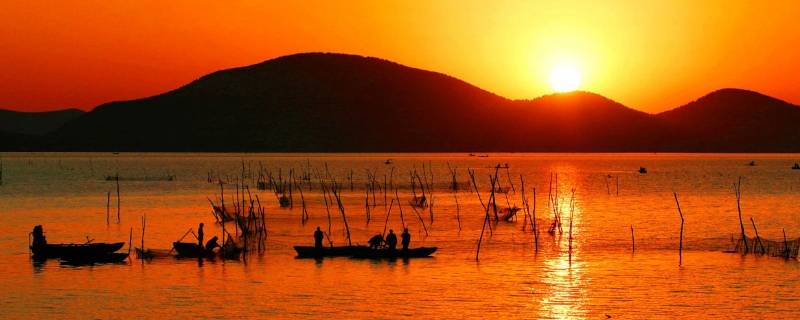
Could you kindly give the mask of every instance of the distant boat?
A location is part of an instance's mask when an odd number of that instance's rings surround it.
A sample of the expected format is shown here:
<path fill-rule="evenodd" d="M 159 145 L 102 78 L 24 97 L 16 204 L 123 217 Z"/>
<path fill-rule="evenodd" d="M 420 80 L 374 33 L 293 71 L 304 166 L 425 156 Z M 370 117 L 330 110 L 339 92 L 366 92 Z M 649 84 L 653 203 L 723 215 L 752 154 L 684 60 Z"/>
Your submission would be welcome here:
<path fill-rule="evenodd" d="M 412 248 L 405 250 L 374 249 L 367 247 L 361 247 L 356 250 L 352 257 L 360 259 L 393 259 L 402 258 L 400 259 L 430 257 L 430 255 L 437 251 L 437 247 L 424 247 Z"/>
<path fill-rule="evenodd" d="M 756 166 L 756 165 L 755 161 L 752 161 L 747 165 L 752 166 Z"/>
<path fill-rule="evenodd" d="M 794 170 L 800 170 L 800 163 L 795 163 L 792 168 Z"/>
<path fill-rule="evenodd" d="M 641 174 L 645 174 L 647 173 L 647 169 L 644 167 L 640 167 L 639 169 L 639 173 Z"/>
<path fill-rule="evenodd" d="M 393 159 L 389 159 L 385 160 L 384 164 L 388 165 L 393 164 Z"/>

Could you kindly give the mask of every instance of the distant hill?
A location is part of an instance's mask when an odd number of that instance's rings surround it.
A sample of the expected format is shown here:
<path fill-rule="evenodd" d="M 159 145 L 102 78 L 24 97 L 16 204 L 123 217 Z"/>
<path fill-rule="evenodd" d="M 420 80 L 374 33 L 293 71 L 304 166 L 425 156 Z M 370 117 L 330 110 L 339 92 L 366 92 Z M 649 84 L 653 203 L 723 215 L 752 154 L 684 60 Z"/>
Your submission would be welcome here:
<path fill-rule="evenodd" d="M 85 112 L 77 109 L 67 109 L 55 111 L 43 112 L 24 112 L 0 109 L 0 131 L 30 135 L 43 135 L 57 129 L 66 123 L 77 118 Z"/>
<path fill-rule="evenodd" d="M 306 53 L 282 57 L 250 66 L 215 72 L 168 93 L 136 100 L 106 103 L 66 123 L 59 129 L 38 140 L 20 143 L 24 147 L 46 150 L 91 151 L 475 151 L 693 151 L 701 152 L 800 151 L 798 118 L 800 108 L 753 92 L 731 89 L 721 90 L 675 110 L 654 115 L 637 111 L 594 93 L 582 92 L 549 95 L 531 100 L 509 100 L 443 74 L 412 68 L 381 59 L 342 54 Z"/>
<path fill-rule="evenodd" d="M 670 130 L 669 135 L 672 139 L 665 148 L 679 150 L 709 150 L 727 152 L 747 151 L 752 152 L 800 152 L 800 107 L 756 92 L 738 89 L 723 89 L 711 93 L 681 107 L 658 114 L 657 117 L 665 122 Z"/>

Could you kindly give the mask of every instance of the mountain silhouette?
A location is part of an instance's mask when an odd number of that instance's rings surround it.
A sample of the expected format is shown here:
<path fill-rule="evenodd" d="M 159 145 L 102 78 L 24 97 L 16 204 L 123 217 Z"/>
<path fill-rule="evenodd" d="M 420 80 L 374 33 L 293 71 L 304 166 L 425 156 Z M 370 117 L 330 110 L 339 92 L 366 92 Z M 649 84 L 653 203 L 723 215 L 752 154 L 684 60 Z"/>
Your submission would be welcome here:
<path fill-rule="evenodd" d="M 797 152 L 800 148 L 800 107 L 753 91 L 729 88 L 715 91 L 683 106 L 656 115 L 668 125 L 672 139 L 667 147 L 676 150 L 703 151 L 707 150 L 727 152 L 749 151 L 754 152 Z"/>
<path fill-rule="evenodd" d="M 255 65 L 219 71 L 205 76 L 175 90 L 143 99 L 107 103 L 66 123 L 57 130 L 38 140 L 21 139 L 16 148 L 71 151 L 381 151 L 594 151 L 800 152 L 798 143 L 800 108 L 782 101 L 744 90 L 728 89 L 717 91 L 677 109 L 653 115 L 631 109 L 597 94 L 582 92 L 549 95 L 530 100 L 509 100 L 444 74 L 412 68 L 381 59 L 344 54 L 302 53 L 273 59 Z"/>
<path fill-rule="evenodd" d="M 28 135 L 43 135 L 57 129 L 67 122 L 75 119 L 84 113 L 81 109 L 67 109 L 55 111 L 41 112 L 24 112 L 0 109 L 0 130 L 8 133 L 12 133 Z"/>

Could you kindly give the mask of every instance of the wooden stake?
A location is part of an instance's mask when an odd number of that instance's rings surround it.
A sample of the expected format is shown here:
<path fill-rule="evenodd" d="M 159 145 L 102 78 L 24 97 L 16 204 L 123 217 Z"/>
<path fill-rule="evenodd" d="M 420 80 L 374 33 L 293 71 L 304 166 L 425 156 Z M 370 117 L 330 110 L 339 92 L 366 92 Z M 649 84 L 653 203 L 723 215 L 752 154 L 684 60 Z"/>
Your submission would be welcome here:
<path fill-rule="evenodd" d="M 683 245 L 684 223 L 684 219 L 680 206 L 678 199 L 677 193 L 673 192 L 677 207 L 681 220 L 680 238 L 679 247 L 679 266 L 682 265 L 682 250 Z"/>
<path fill-rule="evenodd" d="M 738 183 L 735 183 L 734 186 L 737 204 L 737 208 L 741 231 L 741 235 L 743 243 L 745 247 L 744 254 L 747 254 L 749 251 L 748 241 L 746 235 L 742 217 L 742 213 L 740 204 L 741 194 L 741 177 L 739 177 Z"/>
<path fill-rule="evenodd" d="M 632 224 L 630 227 L 631 235 L 632 246 L 631 248 L 633 254 L 635 251 L 635 246 L 634 229 Z"/>
<path fill-rule="evenodd" d="M 117 173 L 116 178 L 116 183 L 117 203 L 117 222 L 119 225 L 120 221 L 120 192 L 119 177 L 119 173 Z"/>
<path fill-rule="evenodd" d="M 107 225 L 111 224 L 110 223 L 110 191 L 108 191 L 107 194 L 107 213 L 106 217 Z"/>

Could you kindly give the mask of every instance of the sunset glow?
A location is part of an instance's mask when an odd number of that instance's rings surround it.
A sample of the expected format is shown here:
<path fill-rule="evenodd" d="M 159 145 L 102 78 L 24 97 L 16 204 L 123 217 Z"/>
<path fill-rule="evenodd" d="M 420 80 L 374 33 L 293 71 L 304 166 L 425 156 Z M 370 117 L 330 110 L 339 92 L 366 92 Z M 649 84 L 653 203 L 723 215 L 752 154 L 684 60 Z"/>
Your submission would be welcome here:
<path fill-rule="evenodd" d="M 379 57 L 409 66 L 448 74 L 509 99 L 531 99 L 553 91 L 549 74 L 558 59 L 568 55 L 581 63 L 581 90 L 599 93 L 634 108 L 650 112 L 667 110 L 686 103 L 716 89 L 727 87 L 747 88 L 795 103 L 800 102 L 800 83 L 794 76 L 800 73 L 799 30 L 795 14 L 800 11 L 799 1 L 706 1 L 608 2 L 588 3 L 583 1 L 521 2 L 440 1 L 424 3 L 404 1 L 290 2 L 243 1 L 230 2 L 160 1 L 109 2 L 101 1 L 5 1 L 0 4 L 0 58 L 4 69 L 0 81 L 0 108 L 43 110 L 71 107 L 90 109 L 104 102 L 139 98 L 169 91 L 219 69 L 249 65 L 292 53 L 315 51 L 348 53 Z"/>
<path fill-rule="evenodd" d="M 568 92 L 576 90 L 579 87 L 581 79 L 581 74 L 575 66 L 570 64 L 561 64 L 556 66 L 555 66 L 550 75 L 550 83 L 554 91 L 559 92 Z"/>

